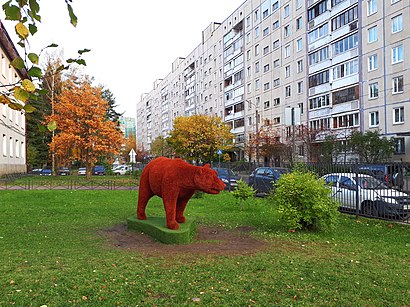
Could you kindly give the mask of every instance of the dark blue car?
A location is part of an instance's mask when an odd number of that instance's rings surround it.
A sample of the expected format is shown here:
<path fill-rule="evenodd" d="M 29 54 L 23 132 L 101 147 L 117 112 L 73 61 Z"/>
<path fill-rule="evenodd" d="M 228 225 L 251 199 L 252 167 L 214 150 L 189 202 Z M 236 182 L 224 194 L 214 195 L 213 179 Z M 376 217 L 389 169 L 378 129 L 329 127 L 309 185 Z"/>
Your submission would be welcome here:
<path fill-rule="evenodd" d="M 106 175 L 106 171 L 105 167 L 100 165 L 97 165 L 93 167 L 92 172 L 93 175 Z"/>
<path fill-rule="evenodd" d="M 281 175 L 289 172 L 289 170 L 285 168 L 273 167 L 260 167 L 255 169 L 249 177 L 248 184 L 255 189 L 257 193 L 267 194 L 274 187 L 274 183 L 279 179 Z"/>
<path fill-rule="evenodd" d="M 217 171 L 218 175 L 218 179 L 219 177 L 225 184 L 226 185 L 225 190 L 229 190 L 231 191 L 237 188 L 237 185 L 238 187 L 237 181 L 240 180 L 240 177 L 234 173 L 231 169 L 225 168 L 212 168 Z"/>

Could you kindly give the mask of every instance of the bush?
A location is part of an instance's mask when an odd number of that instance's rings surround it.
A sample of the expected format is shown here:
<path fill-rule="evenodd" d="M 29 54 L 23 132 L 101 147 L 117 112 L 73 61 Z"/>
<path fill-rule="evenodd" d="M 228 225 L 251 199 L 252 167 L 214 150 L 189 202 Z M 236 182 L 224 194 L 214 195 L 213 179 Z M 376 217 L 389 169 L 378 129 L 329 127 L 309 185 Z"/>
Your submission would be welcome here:
<path fill-rule="evenodd" d="M 255 194 L 255 190 L 247 184 L 242 180 L 238 180 L 237 182 L 238 184 L 237 188 L 231 193 L 236 199 L 239 204 L 241 209 L 244 202 L 248 202 L 246 201 L 250 198 L 253 198 Z"/>
<path fill-rule="evenodd" d="M 325 182 L 317 177 L 314 173 L 296 168 L 292 173 L 282 175 L 275 185 L 276 187 L 275 191 L 270 198 L 278 208 L 278 212 L 281 218 L 290 229 L 306 229 L 308 230 L 317 229 L 332 230 L 336 224 L 338 215 L 338 203 L 332 198 L 330 188 L 326 186 Z"/>

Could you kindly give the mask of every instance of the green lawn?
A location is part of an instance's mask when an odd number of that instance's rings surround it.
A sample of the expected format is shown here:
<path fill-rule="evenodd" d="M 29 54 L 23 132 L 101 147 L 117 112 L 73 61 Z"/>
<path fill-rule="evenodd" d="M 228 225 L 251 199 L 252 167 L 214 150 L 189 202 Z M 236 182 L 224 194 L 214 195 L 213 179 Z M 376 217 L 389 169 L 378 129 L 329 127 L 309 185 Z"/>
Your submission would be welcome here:
<path fill-rule="evenodd" d="M 257 239 L 266 241 L 269 246 L 267 250 L 251 255 L 224 256 L 198 255 L 173 259 L 171 263 L 168 257 L 147 257 L 133 250 L 116 249 L 108 244 L 98 231 L 123 222 L 136 211 L 137 191 L 0 191 L 0 306 L 65 306 L 69 305 L 108 306 L 176 306 L 189 305 L 212 306 L 271 306 L 275 304 L 283 306 L 408 306 L 410 299 L 410 226 L 343 215 L 337 228 L 333 233 L 311 233 L 303 232 L 289 233 L 279 222 L 275 211 L 264 199 L 258 199 L 240 210 L 229 193 L 214 196 L 208 195 L 201 199 L 192 199 L 186 212 L 201 224 L 222 226 L 229 229 L 239 226 L 252 226 L 256 230 L 251 234 Z M 152 199 L 146 214 L 151 215 L 164 215 L 160 199 Z"/>

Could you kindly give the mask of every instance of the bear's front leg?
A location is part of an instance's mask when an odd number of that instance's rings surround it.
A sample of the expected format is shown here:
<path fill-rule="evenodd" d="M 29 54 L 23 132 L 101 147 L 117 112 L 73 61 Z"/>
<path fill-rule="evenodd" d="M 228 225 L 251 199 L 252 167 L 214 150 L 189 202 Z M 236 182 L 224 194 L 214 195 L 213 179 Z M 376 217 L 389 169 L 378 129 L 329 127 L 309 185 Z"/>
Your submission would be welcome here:
<path fill-rule="evenodd" d="M 195 190 L 187 190 L 189 191 L 184 191 L 184 193 L 180 193 L 180 194 L 177 201 L 176 208 L 176 221 L 179 223 L 185 223 L 186 219 L 184 216 L 184 212 L 186 208 L 188 202 L 192 196 L 194 194 Z"/>
<path fill-rule="evenodd" d="M 170 229 L 175 230 L 179 229 L 179 226 L 176 220 L 176 208 L 178 193 L 176 193 L 172 191 L 167 191 L 166 195 L 163 195 L 163 202 L 166 215 L 166 219 L 167 227 Z"/>

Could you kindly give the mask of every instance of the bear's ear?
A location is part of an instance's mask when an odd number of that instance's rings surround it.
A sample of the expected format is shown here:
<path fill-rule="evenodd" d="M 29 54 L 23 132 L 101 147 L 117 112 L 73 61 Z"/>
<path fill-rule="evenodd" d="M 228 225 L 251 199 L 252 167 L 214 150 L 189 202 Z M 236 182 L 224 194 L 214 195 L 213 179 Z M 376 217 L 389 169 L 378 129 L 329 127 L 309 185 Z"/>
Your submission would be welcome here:
<path fill-rule="evenodd" d="M 205 164 L 204 167 L 206 168 L 210 168 L 210 164 L 208 163 L 209 164 Z"/>

